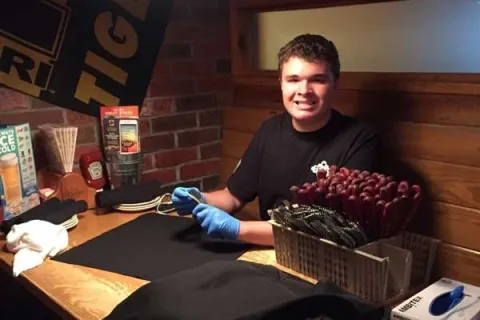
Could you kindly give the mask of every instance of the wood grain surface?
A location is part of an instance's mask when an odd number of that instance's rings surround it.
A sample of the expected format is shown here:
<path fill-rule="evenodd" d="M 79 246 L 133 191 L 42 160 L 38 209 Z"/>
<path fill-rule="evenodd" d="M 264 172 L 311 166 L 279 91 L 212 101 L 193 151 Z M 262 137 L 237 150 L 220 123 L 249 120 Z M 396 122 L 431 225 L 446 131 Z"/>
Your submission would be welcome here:
<path fill-rule="evenodd" d="M 102 319 L 107 315 L 121 302 L 138 288 L 148 282 L 143 280 L 102 270 L 58 262 L 47 259 L 43 264 L 21 274 L 17 279 L 30 291 L 34 294 L 45 304 L 65 319 L 72 319 L 93 320 Z M 69 231 L 69 249 L 79 245 L 89 240 L 138 217 L 143 214 L 155 214 L 153 213 L 124 213 L 116 212 L 105 214 L 98 214 L 93 210 L 79 214 L 79 224 L 73 229 Z M 256 247 L 243 255 L 238 259 L 268 265 L 276 265 L 275 252 L 270 248 Z M 10 274 L 12 266 L 14 254 L 4 251 L 0 251 L 0 267 Z M 315 282 L 315 280 L 278 266 L 283 270 L 300 277 L 308 281 Z M 0 236 L 0 245 L 3 249 L 5 243 L 5 236 Z"/>

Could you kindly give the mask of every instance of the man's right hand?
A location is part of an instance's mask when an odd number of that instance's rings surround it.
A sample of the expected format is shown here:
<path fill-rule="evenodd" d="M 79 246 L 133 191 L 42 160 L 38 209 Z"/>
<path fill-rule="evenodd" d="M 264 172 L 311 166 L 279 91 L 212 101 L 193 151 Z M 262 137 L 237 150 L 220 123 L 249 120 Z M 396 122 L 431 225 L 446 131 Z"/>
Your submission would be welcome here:
<path fill-rule="evenodd" d="M 191 193 L 195 198 L 199 198 L 198 200 L 203 203 L 207 203 L 205 197 L 197 188 L 192 188 L 178 187 L 173 190 L 172 196 L 172 203 L 176 211 L 180 215 L 184 215 L 191 214 L 194 209 L 198 203 L 189 195 Z"/>

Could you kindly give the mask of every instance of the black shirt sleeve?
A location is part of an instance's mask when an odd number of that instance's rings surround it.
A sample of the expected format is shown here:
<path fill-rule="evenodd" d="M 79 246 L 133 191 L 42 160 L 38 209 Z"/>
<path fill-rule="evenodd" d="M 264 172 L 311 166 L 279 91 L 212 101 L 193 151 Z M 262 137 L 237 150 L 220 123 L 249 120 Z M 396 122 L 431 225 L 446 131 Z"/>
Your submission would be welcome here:
<path fill-rule="evenodd" d="M 254 135 L 236 168 L 227 181 L 227 187 L 232 194 L 239 200 L 245 203 L 251 202 L 256 198 L 258 190 L 258 180 L 260 175 L 261 165 L 261 150 L 265 135 L 264 124 Z"/>
<path fill-rule="evenodd" d="M 381 149 L 381 141 L 379 135 L 374 131 L 367 131 L 363 132 L 359 138 L 349 151 L 348 156 L 345 162 L 344 166 L 348 168 L 355 169 L 373 171 L 371 172 L 378 170 L 379 166 L 380 153 Z"/>

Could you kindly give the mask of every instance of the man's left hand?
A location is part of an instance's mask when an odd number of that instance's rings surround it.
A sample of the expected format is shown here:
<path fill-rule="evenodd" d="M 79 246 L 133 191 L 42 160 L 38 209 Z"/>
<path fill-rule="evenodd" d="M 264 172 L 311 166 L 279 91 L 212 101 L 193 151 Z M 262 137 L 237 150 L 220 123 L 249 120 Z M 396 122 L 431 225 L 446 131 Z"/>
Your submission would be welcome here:
<path fill-rule="evenodd" d="M 227 239 L 233 240 L 237 239 L 239 233 L 240 227 L 240 221 L 222 210 L 212 206 L 205 204 L 198 204 L 194 209 L 192 213 L 193 217 L 201 224 L 202 228 L 206 230 L 208 235 L 213 236 L 221 236 Z"/>

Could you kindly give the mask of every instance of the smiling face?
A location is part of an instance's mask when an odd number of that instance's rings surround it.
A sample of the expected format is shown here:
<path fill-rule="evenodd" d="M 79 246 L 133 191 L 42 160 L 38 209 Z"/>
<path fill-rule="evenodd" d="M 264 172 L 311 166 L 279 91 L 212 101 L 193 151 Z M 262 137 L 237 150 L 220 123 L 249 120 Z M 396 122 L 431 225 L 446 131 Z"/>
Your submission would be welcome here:
<path fill-rule="evenodd" d="M 309 62 L 297 57 L 293 56 L 286 61 L 283 65 L 281 75 L 281 86 L 283 99 L 283 103 L 288 113 L 292 116 L 293 127 L 299 131 L 313 131 L 321 128 L 327 123 L 330 117 L 330 107 L 333 94 L 336 84 L 335 78 L 327 62 L 319 60 Z"/>

